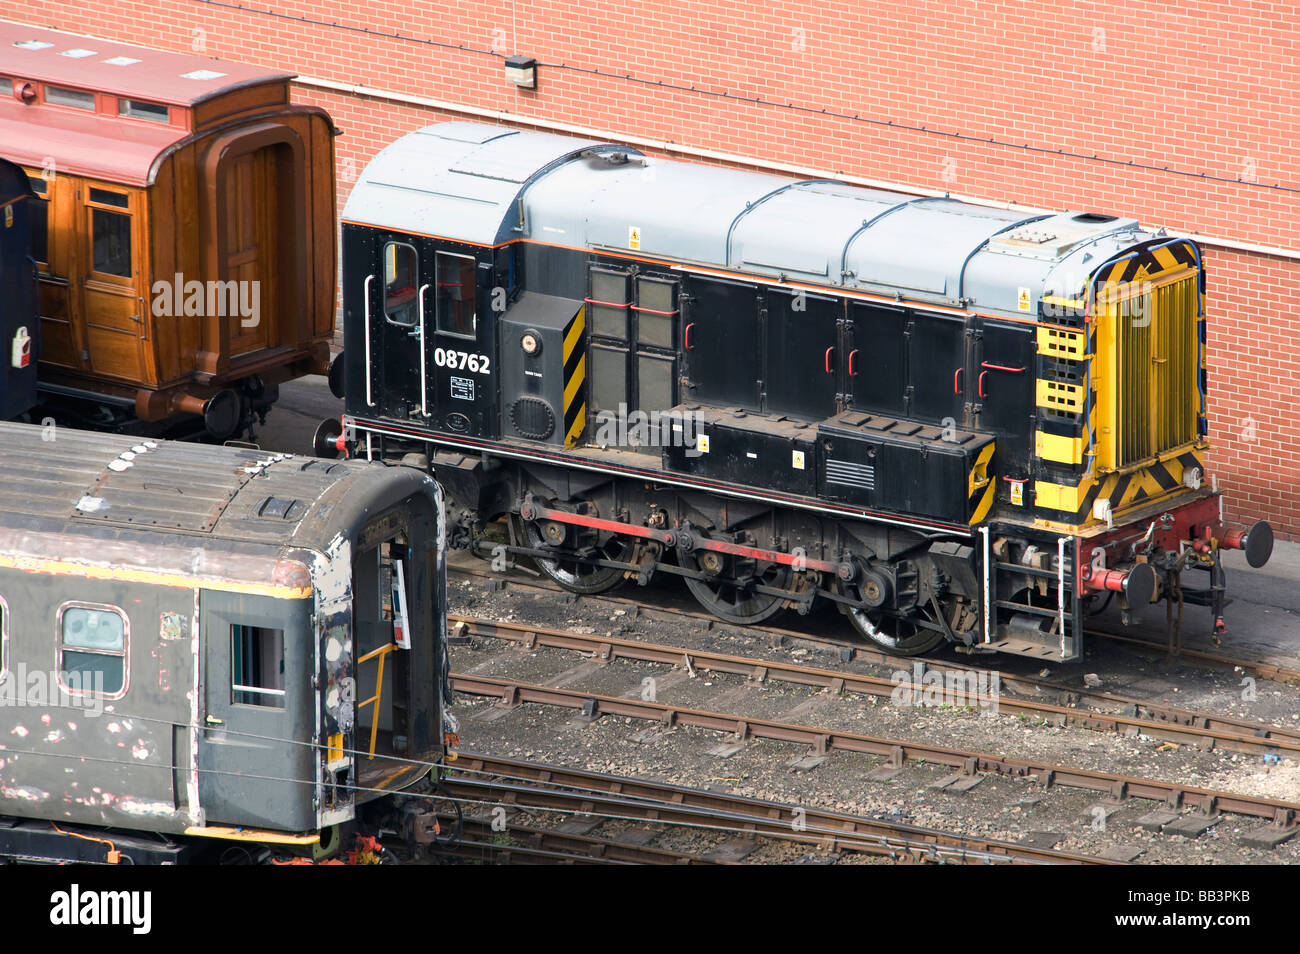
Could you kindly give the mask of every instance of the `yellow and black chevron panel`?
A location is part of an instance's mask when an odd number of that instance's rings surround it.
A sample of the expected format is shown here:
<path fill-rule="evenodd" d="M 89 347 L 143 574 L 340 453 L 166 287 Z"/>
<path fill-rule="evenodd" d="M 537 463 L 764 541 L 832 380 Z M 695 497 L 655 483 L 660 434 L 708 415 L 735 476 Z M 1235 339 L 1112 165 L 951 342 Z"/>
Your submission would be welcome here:
<path fill-rule="evenodd" d="M 968 477 L 968 509 L 971 513 L 970 524 L 975 525 L 983 521 L 988 514 L 993 503 L 996 489 L 996 479 L 989 472 L 995 449 L 996 441 L 991 441 L 980 450 L 972 464 Z"/>
<path fill-rule="evenodd" d="M 585 348 L 586 308 L 584 303 L 564 331 L 563 346 L 564 374 L 564 447 L 569 448 L 575 446 L 580 440 L 586 426 L 586 352 Z"/>
<path fill-rule="evenodd" d="M 1099 480 L 1088 477 L 1075 486 L 1038 481 L 1035 487 L 1035 498 L 1041 518 L 1059 526 L 1077 529 L 1095 521 L 1091 513 L 1095 502 L 1099 498 L 1109 499 L 1114 521 L 1122 521 L 1125 511 L 1155 499 L 1170 496 L 1179 492 L 1192 493 L 1184 483 L 1186 471 L 1194 468 L 1204 473 L 1203 453 L 1199 449 L 1191 448 L 1177 455 L 1153 463 L 1149 466 L 1127 473 L 1112 473 Z"/>
<path fill-rule="evenodd" d="M 1190 240 L 1175 240 L 1167 242 L 1150 243 L 1140 248 L 1135 254 L 1127 255 L 1114 262 L 1099 269 L 1093 279 L 1095 286 L 1121 285 L 1152 278 L 1160 274 L 1183 268 L 1199 269 L 1199 254 Z"/>

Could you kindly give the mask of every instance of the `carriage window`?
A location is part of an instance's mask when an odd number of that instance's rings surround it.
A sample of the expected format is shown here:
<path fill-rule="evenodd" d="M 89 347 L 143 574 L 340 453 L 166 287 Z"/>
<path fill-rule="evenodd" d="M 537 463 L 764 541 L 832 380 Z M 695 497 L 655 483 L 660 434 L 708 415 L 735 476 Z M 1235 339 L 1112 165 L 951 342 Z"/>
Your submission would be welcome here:
<path fill-rule="evenodd" d="M 67 106 L 93 111 L 95 107 L 95 99 L 93 93 L 46 85 L 45 90 L 45 103 Z"/>
<path fill-rule="evenodd" d="M 384 248 L 384 312 L 388 320 L 401 325 L 413 326 L 418 318 L 418 261 L 416 249 L 409 245 L 389 242 Z"/>
<path fill-rule="evenodd" d="M 125 209 L 129 209 L 129 195 L 113 192 L 108 190 L 91 187 L 88 192 L 91 202 Z"/>
<path fill-rule="evenodd" d="M 284 708 L 284 630 L 231 624 L 231 679 L 232 703 L 271 708 Z"/>
<path fill-rule="evenodd" d="M 132 277 L 131 232 L 131 219 L 129 215 L 102 209 L 93 208 L 92 216 L 93 270 L 104 274 L 127 278 Z"/>
<path fill-rule="evenodd" d="M 475 260 L 470 257 L 441 253 L 436 256 L 437 266 L 437 333 L 469 338 L 476 338 L 476 303 Z"/>
<path fill-rule="evenodd" d="M 43 177 L 29 176 L 29 183 L 37 198 L 31 203 L 31 215 L 34 257 L 42 264 L 48 264 L 48 183 Z"/>
<path fill-rule="evenodd" d="M 168 106 L 137 100 L 119 99 L 118 111 L 120 116 L 143 119 L 165 123 L 169 120 Z"/>
<path fill-rule="evenodd" d="M 12 80 L 6 77 L 0 77 L 0 93 L 5 94 L 12 94 L 13 90 L 12 85 Z"/>
<path fill-rule="evenodd" d="M 60 686 L 72 694 L 98 693 L 106 695 L 118 695 L 124 691 L 126 682 L 126 647 L 127 625 L 125 615 L 116 607 L 92 605 L 69 605 L 61 608 L 59 623 L 60 636 L 58 669 Z"/>

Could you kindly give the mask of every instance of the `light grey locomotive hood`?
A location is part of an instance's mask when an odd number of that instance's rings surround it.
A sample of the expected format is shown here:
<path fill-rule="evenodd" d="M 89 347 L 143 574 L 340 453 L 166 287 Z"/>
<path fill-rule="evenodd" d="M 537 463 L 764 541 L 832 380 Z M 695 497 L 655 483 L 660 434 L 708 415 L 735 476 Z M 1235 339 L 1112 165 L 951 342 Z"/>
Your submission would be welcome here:
<path fill-rule="evenodd" d="M 1135 219 L 1067 212 L 1053 215 L 981 206 L 944 197 L 920 197 L 823 180 L 804 180 L 650 157 L 629 146 L 480 124 L 455 122 L 432 125 L 395 141 L 367 166 L 344 207 L 345 222 L 487 246 L 521 239 L 725 269 L 787 281 L 862 291 L 911 300 L 1035 318 L 1043 295 L 1077 296 L 1100 264 L 1153 235 L 1140 229 Z"/>

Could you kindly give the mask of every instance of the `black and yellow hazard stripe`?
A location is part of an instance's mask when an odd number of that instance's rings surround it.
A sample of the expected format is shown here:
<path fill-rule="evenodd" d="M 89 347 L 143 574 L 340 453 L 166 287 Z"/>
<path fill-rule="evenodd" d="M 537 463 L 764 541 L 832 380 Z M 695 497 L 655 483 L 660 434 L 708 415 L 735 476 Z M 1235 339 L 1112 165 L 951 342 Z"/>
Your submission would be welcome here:
<path fill-rule="evenodd" d="M 990 441 L 976 456 L 968 476 L 968 509 L 971 514 L 970 524 L 975 525 L 983 521 L 990 511 L 995 495 L 996 481 L 989 471 L 995 448 L 995 441 Z"/>
<path fill-rule="evenodd" d="M 586 326 L 585 303 L 565 329 L 563 345 L 564 375 L 564 447 L 569 448 L 575 446 L 579 441 L 586 425 L 586 395 L 584 386 L 586 377 L 586 352 L 584 336 Z"/>
<path fill-rule="evenodd" d="M 1093 277 L 1094 286 L 1121 285 L 1145 279 L 1180 268 L 1198 268 L 1198 255 L 1189 240 L 1171 243 L 1150 243 L 1140 248 L 1135 254 L 1121 258 L 1110 265 L 1103 265 Z"/>
<path fill-rule="evenodd" d="M 1076 486 L 1037 482 L 1034 493 L 1041 509 L 1058 511 L 1047 519 L 1054 528 L 1076 530 L 1094 521 L 1092 510 L 1096 499 L 1108 499 L 1114 521 L 1122 521 L 1126 511 L 1158 499 L 1169 497 L 1181 492 L 1193 492 L 1183 483 L 1186 472 L 1194 468 L 1204 475 L 1204 454 L 1200 448 L 1190 448 L 1173 456 L 1155 461 L 1129 473 L 1111 473 L 1100 479 L 1086 478 Z"/>

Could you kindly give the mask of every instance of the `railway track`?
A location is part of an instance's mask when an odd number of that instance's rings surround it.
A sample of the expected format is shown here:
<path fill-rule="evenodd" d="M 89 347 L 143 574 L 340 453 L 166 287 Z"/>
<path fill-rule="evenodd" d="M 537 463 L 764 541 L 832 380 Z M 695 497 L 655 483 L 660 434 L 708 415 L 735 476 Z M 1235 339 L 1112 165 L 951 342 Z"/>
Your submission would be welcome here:
<path fill-rule="evenodd" d="M 601 837 L 534 827 L 507 820 L 502 828 L 482 819 L 465 819 L 463 837 L 454 845 L 433 847 L 431 853 L 440 857 L 514 865 L 520 864 L 717 865 L 737 863 L 691 853 L 628 843 L 611 837 Z"/>
<path fill-rule="evenodd" d="M 471 695 L 494 697 L 507 707 L 527 703 L 551 705 L 579 710 L 585 716 L 615 715 L 656 722 L 665 726 L 691 726 L 728 734 L 738 739 L 766 739 L 807 744 L 818 754 L 845 751 L 877 756 L 900 768 L 912 760 L 952 767 L 961 776 L 989 774 L 1020 778 L 1035 776 L 1043 787 L 1064 786 L 1095 792 L 1117 801 L 1130 798 L 1149 799 L 1173 809 L 1193 808 L 1208 816 L 1224 813 L 1269 821 L 1282 832 L 1293 832 L 1300 804 L 1263 797 L 1199 788 L 1171 782 L 1053 764 L 1032 758 L 1019 758 L 753 718 L 733 714 L 685 708 L 645 700 L 611 696 L 476 675 L 452 673 L 452 689 Z"/>
<path fill-rule="evenodd" d="M 526 568 L 518 567 L 513 575 L 481 570 L 476 567 L 448 564 L 448 573 L 498 583 L 506 583 L 565 595 L 574 599 L 597 600 L 648 615 L 662 614 L 672 618 L 685 619 L 707 628 L 726 624 L 707 612 L 674 606 L 648 607 L 639 600 L 611 593 L 575 596 L 544 579 L 525 576 Z M 765 624 L 753 624 L 743 629 L 768 636 L 776 645 L 785 640 L 801 640 L 847 650 L 855 657 L 874 662 L 910 667 L 918 657 L 896 655 L 869 645 L 855 635 L 843 637 Z M 1300 669 L 1272 661 L 1237 657 L 1217 652 L 1182 648 L 1177 657 L 1209 668 L 1237 670 L 1259 679 L 1300 686 Z M 1139 651 L 1168 655 L 1168 645 L 1141 638 L 1088 629 L 1084 635 Z M 923 661 L 932 667 L 970 668 L 927 655 Z M 1032 681 L 1029 677 L 1015 676 L 1018 681 Z"/>
<path fill-rule="evenodd" d="M 909 657 L 886 657 L 889 662 L 902 667 L 914 684 L 928 672 L 938 673 L 963 687 L 972 673 L 999 676 L 999 681 L 1022 694 L 1016 697 L 999 692 L 996 702 L 1000 713 L 1038 717 L 1052 724 L 1148 736 L 1207 750 L 1214 747 L 1245 753 L 1266 753 L 1300 759 L 1300 730 L 1256 723 L 1206 712 L 1171 706 L 1105 692 L 1067 688 L 1051 680 L 966 668 L 947 662 Z M 521 623 L 488 620 L 450 614 L 449 621 L 463 625 L 465 635 L 506 640 L 529 650 L 539 646 L 583 653 L 605 660 L 621 659 L 695 668 L 744 676 L 758 682 L 770 680 L 889 699 L 899 686 L 893 679 L 845 671 L 801 666 L 781 661 L 737 656 L 593 634 L 584 634 Z M 1026 690 L 1058 698 L 1057 703 L 1026 697 Z M 1101 708 L 1078 708 L 1083 704 Z"/>
<path fill-rule="evenodd" d="M 785 805 L 759 799 L 577 769 L 461 752 L 451 766 L 444 785 L 466 805 L 503 806 L 627 820 L 640 819 L 664 826 L 813 847 L 822 851 L 862 853 L 904 863 L 959 864 L 1115 864 L 1107 859 L 996 840 L 967 837 L 901 823 L 825 810 L 812 806 Z M 652 863 L 718 863 L 715 859 L 694 854 L 672 861 L 670 850 L 650 849 L 660 853 Z M 624 844 L 599 849 L 616 860 L 632 859 Z"/>

